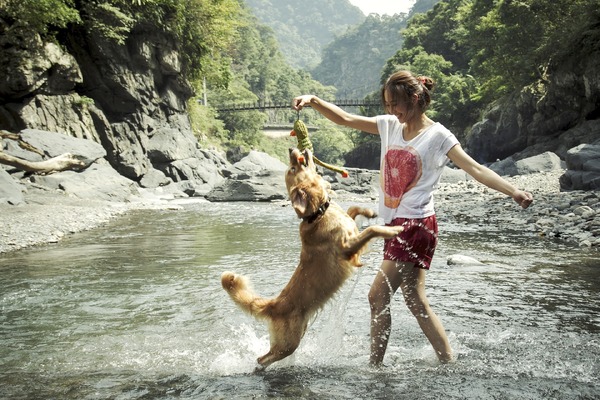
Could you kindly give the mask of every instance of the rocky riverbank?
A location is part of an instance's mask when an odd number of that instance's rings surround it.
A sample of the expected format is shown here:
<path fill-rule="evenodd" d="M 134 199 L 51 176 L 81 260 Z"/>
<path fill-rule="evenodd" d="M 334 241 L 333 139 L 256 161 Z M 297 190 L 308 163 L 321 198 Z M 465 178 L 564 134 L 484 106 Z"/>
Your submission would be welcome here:
<path fill-rule="evenodd" d="M 440 219 L 466 225 L 493 226 L 497 228 L 522 231 L 524 235 L 533 235 L 562 240 L 581 246 L 600 248 L 600 193 L 596 191 L 580 191 L 560 192 L 559 178 L 565 171 L 557 170 L 507 177 L 513 184 L 534 194 L 534 203 L 525 211 L 507 197 L 487 188 L 458 171 L 449 169 L 445 183 L 441 184 L 436 196 L 436 207 Z M 164 208 L 179 209 L 183 201 L 208 201 L 200 198 L 185 198 L 166 192 L 142 192 L 126 201 L 80 199 L 58 190 L 53 190 L 34 184 L 28 184 L 24 193 L 25 201 L 17 206 L 5 204 L 0 205 L 0 222 L 2 226 L 0 237 L 0 253 L 16 250 L 35 245 L 57 242 L 67 235 L 86 230 L 101 227 L 109 221 L 133 209 Z M 363 186 L 349 186 L 329 175 L 338 202 L 372 202 L 376 206 L 376 191 L 377 171 L 353 170 L 353 174 Z M 280 170 L 275 175 L 282 175 Z"/>
<path fill-rule="evenodd" d="M 485 227 L 489 225 L 511 230 L 522 231 L 524 235 L 531 234 L 544 237 L 557 239 L 582 246 L 600 248 L 600 191 L 560 191 L 559 179 L 565 172 L 561 170 L 555 170 L 505 178 L 518 187 L 531 192 L 535 199 L 530 207 L 524 210 L 510 199 L 472 180 L 464 180 L 454 183 L 441 184 L 437 196 L 437 212 L 440 219 L 446 219 L 455 222 Z"/>

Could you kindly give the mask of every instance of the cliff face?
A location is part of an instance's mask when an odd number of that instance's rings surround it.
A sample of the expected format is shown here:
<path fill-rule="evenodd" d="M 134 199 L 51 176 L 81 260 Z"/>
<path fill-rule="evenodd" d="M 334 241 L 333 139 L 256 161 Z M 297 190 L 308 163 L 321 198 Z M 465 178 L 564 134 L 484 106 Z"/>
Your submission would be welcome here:
<path fill-rule="evenodd" d="M 592 143 L 600 138 L 600 63 L 600 26 L 590 28 L 561 60 L 555 60 L 544 80 L 532 85 L 494 105 L 479 123 L 474 126 L 465 144 L 471 154 L 481 162 L 490 162 L 513 155 L 518 159 L 547 151 L 554 151 L 564 160 L 568 150 L 582 143 Z"/>
<path fill-rule="evenodd" d="M 216 166 L 221 160 L 207 162 L 209 174 L 195 172 L 199 162 L 215 156 L 199 149 L 197 141 L 192 133 L 186 111 L 186 102 L 194 93 L 182 76 L 180 58 L 174 42 L 160 32 L 136 29 L 122 46 L 79 28 L 58 37 L 58 43 L 43 41 L 38 35 L 19 27 L 9 26 L 0 20 L 0 129 L 16 132 L 29 128 L 53 131 L 98 142 L 107 150 L 107 159 L 113 168 L 129 179 L 153 186 L 190 179 L 202 184 L 215 179 Z"/>

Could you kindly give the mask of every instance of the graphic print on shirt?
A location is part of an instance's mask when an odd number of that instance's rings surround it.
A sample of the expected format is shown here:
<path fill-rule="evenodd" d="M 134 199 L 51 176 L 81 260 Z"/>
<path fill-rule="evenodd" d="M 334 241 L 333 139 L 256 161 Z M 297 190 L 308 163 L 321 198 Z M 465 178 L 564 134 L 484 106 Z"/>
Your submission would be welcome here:
<path fill-rule="evenodd" d="M 422 174 L 422 161 L 417 151 L 412 147 L 390 146 L 385 155 L 380 182 L 384 195 L 384 202 L 386 207 L 394 209 L 399 206 L 402 196 L 409 190 L 416 185 Z"/>

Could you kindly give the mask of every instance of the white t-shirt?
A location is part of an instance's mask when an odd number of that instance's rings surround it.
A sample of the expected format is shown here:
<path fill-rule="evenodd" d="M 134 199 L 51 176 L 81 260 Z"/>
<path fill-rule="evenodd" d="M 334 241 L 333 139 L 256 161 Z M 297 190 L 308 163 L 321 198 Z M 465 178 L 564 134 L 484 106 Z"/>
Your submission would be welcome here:
<path fill-rule="evenodd" d="M 451 132 L 438 122 L 427 128 L 411 141 L 405 141 L 403 137 L 403 126 L 394 115 L 382 115 L 377 117 L 377 125 L 381 140 L 381 153 L 379 203 L 379 215 L 387 224 L 396 218 L 424 218 L 435 214 L 434 208 L 433 193 L 437 187 L 445 165 L 448 161 L 447 153 L 459 142 Z"/>

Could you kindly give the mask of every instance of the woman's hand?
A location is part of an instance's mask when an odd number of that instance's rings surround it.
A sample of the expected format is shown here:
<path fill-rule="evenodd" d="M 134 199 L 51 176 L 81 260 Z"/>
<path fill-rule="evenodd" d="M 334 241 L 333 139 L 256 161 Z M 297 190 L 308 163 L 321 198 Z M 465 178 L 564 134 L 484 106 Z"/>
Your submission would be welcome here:
<path fill-rule="evenodd" d="M 516 190 L 513 194 L 512 197 L 516 203 L 518 203 L 521 207 L 525 209 L 529 207 L 533 201 L 533 197 L 531 193 L 520 190 Z"/>
<path fill-rule="evenodd" d="M 292 108 L 295 110 L 299 111 L 305 106 L 311 103 L 314 97 L 313 95 L 303 95 L 297 97 L 293 99 L 292 104 Z"/>

